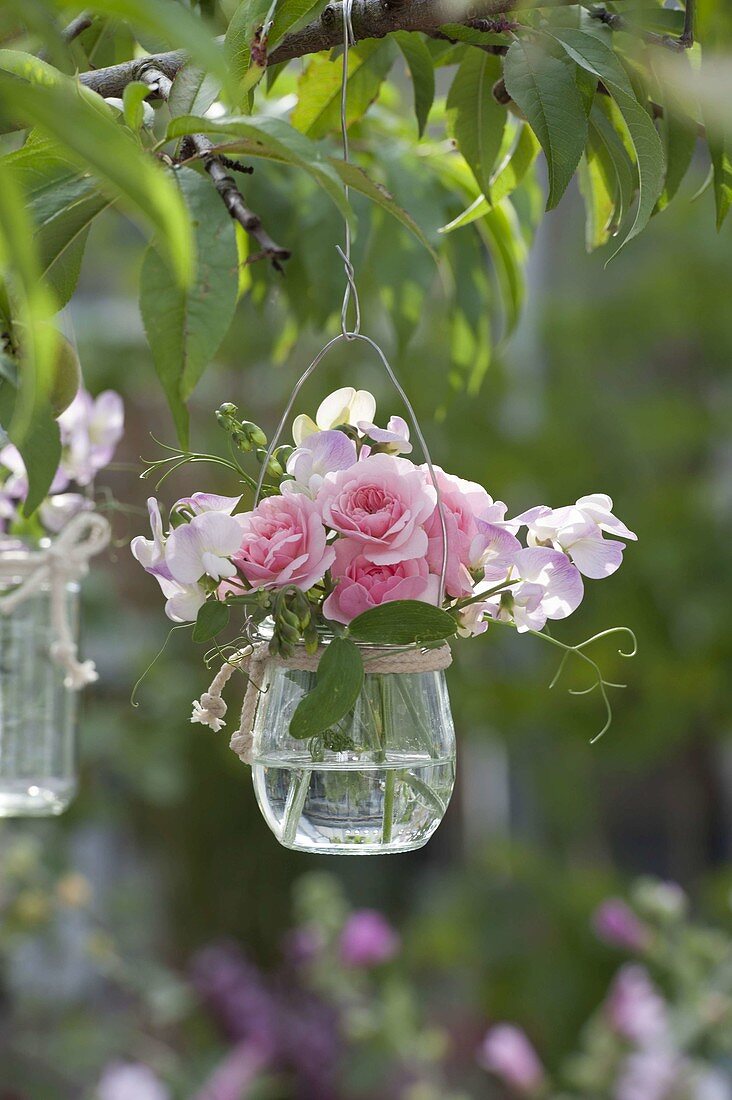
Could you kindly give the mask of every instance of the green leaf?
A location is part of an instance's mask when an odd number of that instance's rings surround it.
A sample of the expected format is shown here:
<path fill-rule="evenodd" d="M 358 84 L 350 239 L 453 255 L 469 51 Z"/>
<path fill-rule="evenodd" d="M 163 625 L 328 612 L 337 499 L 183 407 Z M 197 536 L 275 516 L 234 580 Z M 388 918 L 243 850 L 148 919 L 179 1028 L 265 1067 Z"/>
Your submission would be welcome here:
<path fill-rule="evenodd" d="M 290 722 L 289 731 L 292 737 L 301 740 L 312 737 L 332 727 L 348 714 L 357 701 L 363 685 L 364 669 L 360 651 L 352 640 L 338 636 L 326 646 L 318 668 L 316 685 L 299 703 Z"/>
<path fill-rule="evenodd" d="M 225 37 L 225 54 L 234 79 L 241 93 L 248 93 L 265 73 L 265 65 L 252 63 L 252 49 L 255 39 L 255 34 L 262 28 L 270 6 L 270 0 L 242 0 L 230 20 Z"/>
<path fill-rule="evenodd" d="M 594 152 L 598 157 L 610 187 L 610 180 L 614 179 L 613 193 L 615 202 L 615 211 L 613 233 L 617 232 L 617 228 L 621 223 L 626 212 L 630 207 L 637 184 L 637 172 L 635 164 L 630 159 L 623 140 L 605 110 L 605 100 L 593 106 L 589 123 L 589 138 Z"/>
<path fill-rule="evenodd" d="M 166 136 L 170 140 L 192 133 L 204 133 L 230 139 L 224 143 L 224 148 L 298 167 L 310 174 L 327 193 L 344 216 L 353 216 L 336 173 L 315 143 L 282 120 L 277 118 L 240 116 L 218 120 L 212 120 L 195 116 L 186 116 L 171 120 Z"/>
<path fill-rule="evenodd" d="M 96 175 L 106 194 L 116 199 L 157 233 L 178 279 L 183 285 L 190 276 L 193 256 L 191 230 L 184 205 L 170 175 L 140 147 L 132 136 L 114 120 L 114 112 L 97 96 L 98 107 L 92 106 L 74 87 L 58 86 L 46 88 L 0 81 L 0 103 L 7 103 L 13 112 L 33 124 L 57 143 L 67 160 Z"/>
<path fill-rule="evenodd" d="M 478 227 L 490 252 L 501 294 L 505 315 L 505 329 L 501 337 L 505 341 L 515 329 L 518 322 L 525 297 L 525 285 L 524 270 L 527 252 L 516 213 L 509 200 L 503 200 L 501 204 L 490 209 L 480 221 Z"/>
<path fill-rule="evenodd" d="M 424 602 L 413 600 L 399 600 L 377 606 L 359 615 L 349 625 L 348 634 L 359 641 L 377 644 L 407 645 L 440 641 L 456 634 L 457 627 L 455 619 L 445 611 Z"/>
<path fill-rule="evenodd" d="M 635 217 L 630 229 L 613 255 L 645 228 L 661 193 L 664 179 L 664 157 L 662 144 L 652 121 L 644 106 L 638 100 L 629 78 L 619 59 L 607 43 L 598 34 L 570 28 L 554 28 L 551 32 L 553 38 L 561 44 L 570 58 L 600 80 L 615 101 L 626 125 L 636 155 L 639 177 L 639 197 Z"/>
<path fill-rule="evenodd" d="M 340 128 L 341 69 L 342 63 L 340 58 L 333 61 L 321 56 L 314 56 L 298 82 L 298 102 L 291 116 L 292 125 L 307 136 L 316 139 Z M 393 63 L 395 56 L 393 44 L 387 39 L 377 40 L 365 40 L 349 50 L 348 69 L 348 90 L 346 120 L 348 126 L 360 119 L 377 96 L 382 83 Z"/>
<path fill-rule="evenodd" d="M 208 179 L 192 169 L 183 168 L 176 171 L 175 178 L 195 229 L 198 260 L 193 280 L 186 289 L 175 282 L 154 247 L 149 248 L 143 262 L 140 283 L 140 308 L 156 370 L 165 391 L 181 443 L 186 444 L 188 435 L 188 416 L 185 404 L 207 365 L 215 354 L 233 318 L 238 294 L 238 258 L 233 222 Z"/>
<path fill-rule="evenodd" d="M 507 35 L 492 32 L 482 31 L 475 28 L 467 27 L 459 23 L 448 23 L 442 25 L 439 29 L 441 33 L 458 42 L 477 46 L 488 45 L 508 45 Z"/>
<path fill-rule="evenodd" d="M 564 61 L 554 56 L 533 41 L 518 40 L 511 45 L 505 59 L 504 78 L 509 94 L 524 113 L 541 144 L 547 159 L 549 187 L 546 209 L 551 209 L 557 205 L 575 171 L 585 145 L 587 126 L 585 110 L 572 70 Z"/>
<path fill-rule="evenodd" d="M 61 453 L 60 437 L 51 402 L 59 333 L 47 321 L 55 310 L 55 302 L 39 278 L 38 262 L 34 245 L 33 226 L 25 206 L 22 192 L 9 169 L 0 161 L 0 267 L 12 283 L 18 308 L 17 318 L 22 336 L 22 357 L 19 364 L 19 383 L 13 403 L 11 420 L 2 426 L 23 457 L 28 477 L 28 492 L 23 510 L 25 516 L 31 515 L 46 496 L 57 469 Z"/>
<path fill-rule="evenodd" d="M 136 31 L 144 31 L 167 43 L 171 48 L 185 50 L 198 65 L 220 81 L 233 95 L 235 86 L 224 52 L 216 41 L 208 24 L 185 6 L 172 0 L 91 0 L 86 9 L 129 22 Z"/>
<path fill-rule="evenodd" d="M 142 82 L 133 81 L 124 88 L 123 97 L 123 111 L 125 122 L 131 130 L 136 131 L 142 127 L 144 118 L 143 104 L 150 92 L 150 88 Z"/>
<path fill-rule="evenodd" d="M 411 216 L 396 202 L 388 190 L 370 177 L 358 166 L 352 163 L 347 163 L 338 158 L 329 158 L 329 163 L 348 187 L 362 194 L 381 207 L 408 229 L 432 255 L 436 260 L 436 255 L 427 237 Z"/>
<path fill-rule="evenodd" d="M 578 180 L 585 207 L 585 249 L 590 252 L 606 243 L 611 234 L 614 223 L 615 207 L 615 195 L 614 180 L 609 179 L 594 145 L 590 138 L 585 154 L 580 162 Z"/>
<path fill-rule="evenodd" d="M 171 117 L 199 114 L 203 115 L 218 97 L 221 87 L 221 82 L 200 68 L 189 63 L 183 66 L 174 77 L 168 101 L 168 106 Z"/>
<path fill-rule="evenodd" d="M 713 183 L 716 211 L 716 228 L 720 230 L 732 205 L 732 129 L 726 129 L 723 133 L 712 129 L 707 136 L 713 171 Z"/>
<path fill-rule="evenodd" d="M 3 163 L 9 168 L 21 187 L 35 226 L 35 238 L 41 276 L 50 284 L 60 309 L 68 302 L 75 288 L 90 224 L 96 216 L 110 206 L 110 200 L 99 191 L 95 181 L 79 172 L 57 153 L 52 143 L 43 139 L 30 142 L 4 159 Z"/>
<path fill-rule="evenodd" d="M 423 135 L 435 94 L 435 81 L 433 60 L 421 34 L 416 32 L 398 31 L 393 36 L 405 59 L 412 80 L 415 112 L 419 138 Z"/>
<path fill-rule="evenodd" d="M 477 49 L 470 49 L 458 69 L 447 97 L 448 127 L 458 146 L 460 152 L 470 167 L 486 198 L 490 201 L 490 180 L 495 161 L 501 148 L 507 113 L 506 107 L 498 103 L 492 93 L 492 88 L 501 76 L 502 69 L 499 58 Z"/>
<path fill-rule="evenodd" d="M 230 619 L 230 608 L 227 603 L 216 600 L 208 600 L 200 607 L 192 633 L 192 640 L 197 643 L 206 641 L 214 637 L 227 627 Z"/>

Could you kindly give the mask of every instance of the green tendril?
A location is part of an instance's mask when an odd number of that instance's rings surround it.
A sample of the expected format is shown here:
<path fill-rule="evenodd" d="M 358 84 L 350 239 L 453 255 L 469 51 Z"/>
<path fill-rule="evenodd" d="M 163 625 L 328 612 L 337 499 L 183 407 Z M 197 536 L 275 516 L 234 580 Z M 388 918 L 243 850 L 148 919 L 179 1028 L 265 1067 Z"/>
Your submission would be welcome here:
<path fill-rule="evenodd" d="M 182 623 L 171 628 L 168 633 L 161 647 L 133 686 L 130 698 L 130 705 L 136 708 L 140 705 L 136 700 L 136 695 L 140 686 L 156 663 L 163 654 L 174 631 L 185 629 L 192 629 L 194 623 Z"/>

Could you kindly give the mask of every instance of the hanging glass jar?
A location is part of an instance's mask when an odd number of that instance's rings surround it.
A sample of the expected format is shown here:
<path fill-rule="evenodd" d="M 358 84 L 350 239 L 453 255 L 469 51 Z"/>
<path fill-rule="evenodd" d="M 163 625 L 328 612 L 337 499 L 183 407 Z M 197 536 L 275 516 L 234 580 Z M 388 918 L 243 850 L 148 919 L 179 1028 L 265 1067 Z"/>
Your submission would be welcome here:
<path fill-rule="evenodd" d="M 298 851 L 323 854 L 384 854 L 410 851 L 424 846 L 441 822 L 452 794 L 455 776 L 455 737 L 444 670 L 450 662 L 449 647 L 422 651 L 361 645 L 365 672 L 362 689 L 352 709 L 335 727 L 305 741 L 293 738 L 288 727 L 297 705 L 315 687 L 318 656 L 309 657 L 300 645 L 292 659 L 265 657 L 249 665 L 250 691 L 255 693 L 256 714 L 247 753 L 251 760 L 255 796 L 269 827 L 282 844 Z M 235 738 L 231 746 L 239 751 Z"/>
<path fill-rule="evenodd" d="M 9 538 L 0 542 L 0 817 L 58 815 L 68 807 L 76 792 L 77 691 L 97 677 L 92 661 L 77 661 L 79 580 L 86 571 L 88 558 L 105 546 L 109 535 L 107 522 L 100 516 L 90 514 L 78 517 L 52 542 L 47 540 L 34 547 Z"/>

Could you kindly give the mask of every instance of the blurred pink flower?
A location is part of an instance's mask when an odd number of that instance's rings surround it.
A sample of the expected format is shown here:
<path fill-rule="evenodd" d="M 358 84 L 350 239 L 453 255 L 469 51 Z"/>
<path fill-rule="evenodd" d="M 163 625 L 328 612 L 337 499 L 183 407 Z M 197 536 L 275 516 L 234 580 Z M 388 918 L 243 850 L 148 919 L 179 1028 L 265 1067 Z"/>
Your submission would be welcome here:
<path fill-rule="evenodd" d="M 592 923 L 597 936 L 608 944 L 633 951 L 642 951 L 648 946 L 651 936 L 650 931 L 634 912 L 621 898 L 608 898 L 598 907 L 593 916 Z"/>
<path fill-rule="evenodd" d="M 392 959 L 399 950 L 400 942 L 398 935 L 383 915 L 378 910 L 362 909 L 353 912 L 341 931 L 339 947 L 341 960 L 345 966 L 357 968 L 367 968 L 379 965 Z"/>
<path fill-rule="evenodd" d="M 422 473 L 407 460 L 387 454 L 374 454 L 349 469 L 326 475 L 318 499 L 325 525 L 362 544 L 362 552 L 367 559 L 378 564 L 393 564 L 425 556 L 428 548 L 428 539 L 423 526 L 435 510 L 436 493 L 433 486 L 425 484 Z"/>
<path fill-rule="evenodd" d="M 262 1045 L 254 1041 L 248 1040 L 236 1045 L 214 1071 L 196 1095 L 195 1100 L 242 1100 L 249 1095 L 250 1089 L 268 1063 L 268 1054 Z"/>
<path fill-rule="evenodd" d="M 150 1068 L 140 1063 L 115 1062 L 106 1067 L 98 1083 L 95 1094 L 95 1100 L 169 1100 L 171 1094 L 169 1089 Z"/>
<path fill-rule="evenodd" d="M 645 967 L 635 964 L 628 964 L 620 969 L 614 980 L 605 1004 L 605 1012 L 612 1031 L 636 1045 L 646 1047 L 652 1044 L 657 1044 L 666 1037 L 668 1030 L 667 1005 L 654 985 Z"/>
<path fill-rule="evenodd" d="M 613 1095 L 613 1100 L 670 1100 L 674 1093 L 681 1062 L 677 1053 L 671 1049 L 659 1048 L 651 1048 L 631 1053 L 622 1063 Z"/>
<path fill-rule="evenodd" d="M 339 539 L 335 545 L 335 559 L 332 569 L 332 576 L 337 582 L 335 589 L 324 602 L 323 611 L 326 618 L 346 624 L 359 614 L 379 605 L 396 600 L 419 600 L 433 604 L 437 604 L 439 592 L 439 579 L 430 573 L 425 558 L 413 559 L 389 565 L 378 565 L 366 559 L 360 544 L 350 539 Z"/>
<path fill-rule="evenodd" d="M 240 526 L 240 547 L 232 559 L 239 571 L 254 588 L 274 589 L 294 584 L 304 592 L 322 579 L 335 558 L 335 551 L 326 544 L 326 533 L 318 508 L 309 498 L 301 494 L 265 498 L 253 511 L 239 515 L 236 519 Z"/>
<path fill-rule="evenodd" d="M 104 391 L 94 398 L 86 391 L 80 389 L 73 401 L 58 419 L 63 447 L 61 468 L 67 476 L 81 486 L 90 484 L 96 473 L 110 462 L 124 429 L 124 411 L 121 397 L 112 390 Z"/>
<path fill-rule="evenodd" d="M 508 1086 L 521 1094 L 529 1096 L 537 1092 L 543 1086 L 545 1079 L 544 1069 L 534 1048 L 522 1030 L 510 1024 L 498 1024 L 490 1029 L 484 1039 L 478 1054 L 478 1060 L 482 1067 L 497 1076 Z"/>

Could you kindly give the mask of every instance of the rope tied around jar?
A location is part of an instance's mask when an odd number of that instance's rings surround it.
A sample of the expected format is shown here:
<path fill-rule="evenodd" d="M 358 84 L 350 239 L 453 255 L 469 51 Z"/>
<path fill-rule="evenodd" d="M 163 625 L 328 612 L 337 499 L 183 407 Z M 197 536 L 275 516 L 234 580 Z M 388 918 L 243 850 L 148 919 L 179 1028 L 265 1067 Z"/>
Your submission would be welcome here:
<path fill-rule="evenodd" d="M 238 729 L 232 735 L 229 746 L 245 764 L 252 764 L 253 730 L 259 700 L 264 691 L 262 686 L 264 670 L 267 663 L 294 670 L 316 672 L 325 647 L 321 646 L 313 655 L 303 651 L 287 658 L 270 654 L 267 641 L 253 643 L 235 654 L 217 673 L 209 688 L 193 706 L 191 721 L 207 725 L 217 733 L 225 725 L 224 718 L 228 709 L 221 692 L 234 672 L 239 669 L 247 675 L 247 682 Z M 408 647 L 370 647 L 364 657 L 364 669 L 367 674 L 403 674 L 441 671 L 450 667 L 452 656 L 449 645 L 443 644 L 434 648 Z"/>
<path fill-rule="evenodd" d="M 0 596 L 0 614 L 8 615 L 43 587 L 49 588 L 51 630 L 50 657 L 55 664 L 65 671 L 64 686 L 76 692 L 99 678 L 93 660 L 80 661 L 70 619 L 67 586 L 88 574 L 89 560 L 107 547 L 111 535 L 109 523 L 103 516 L 93 512 L 85 512 L 73 517 L 50 544 L 33 551 L 0 553 L 0 585 L 21 579 L 17 586 Z"/>

